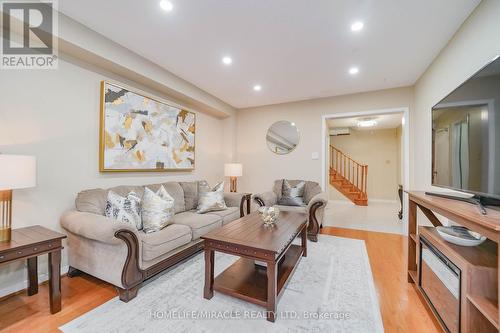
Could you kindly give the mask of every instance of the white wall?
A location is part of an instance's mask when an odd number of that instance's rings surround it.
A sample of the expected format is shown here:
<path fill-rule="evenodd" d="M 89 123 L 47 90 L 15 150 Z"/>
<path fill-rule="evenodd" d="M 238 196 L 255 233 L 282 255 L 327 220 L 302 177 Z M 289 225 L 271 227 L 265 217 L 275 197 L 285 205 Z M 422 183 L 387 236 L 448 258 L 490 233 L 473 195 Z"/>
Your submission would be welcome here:
<path fill-rule="evenodd" d="M 274 179 L 286 178 L 293 179 L 304 179 L 321 182 L 322 165 L 320 159 L 314 160 L 310 156 L 315 151 L 321 155 L 322 141 L 322 116 L 329 114 L 410 107 L 411 108 L 413 97 L 413 88 L 397 88 L 392 89 L 298 102 L 273 105 L 239 110 L 237 118 L 237 160 L 243 164 L 244 168 L 243 176 L 239 180 L 239 189 L 255 193 L 271 190 Z M 300 133 L 300 140 L 296 149 L 287 155 L 276 155 L 269 150 L 266 143 L 266 134 L 269 127 L 275 122 L 281 120 L 287 120 L 295 123 Z"/>
<path fill-rule="evenodd" d="M 392 129 L 364 130 L 351 129 L 350 135 L 334 136 L 330 136 L 330 143 L 334 146 L 359 163 L 368 165 L 367 190 L 369 200 L 383 200 L 396 201 L 398 198 L 398 185 L 400 173 L 401 160 L 400 153 L 400 143 L 401 137 L 397 127 Z M 335 200 L 346 200 L 344 196 L 331 185 L 329 186 L 330 199 Z"/>
<path fill-rule="evenodd" d="M 102 71 L 97 68 L 62 55 L 58 70 L 1 71 L 0 76 L 0 153 L 36 155 L 38 162 L 38 184 L 36 188 L 14 191 L 13 206 L 13 224 L 15 228 L 39 224 L 60 231 L 59 218 L 64 211 L 73 208 L 75 196 L 80 190 L 98 187 L 108 187 L 121 184 L 142 184 L 187 179 L 206 179 L 211 183 L 223 179 L 223 164 L 234 156 L 234 117 L 222 120 L 200 112 L 196 113 L 196 170 L 191 172 L 145 173 L 98 173 L 100 80 L 107 80 L 120 83 L 162 100 L 168 100 L 168 96 L 162 95 L 127 80 Z M 0 296 L 23 288 L 26 277 L 23 263 L 13 263 L 0 269 Z M 46 273 L 46 257 L 39 264 L 39 273 Z M 63 256 L 63 265 L 67 265 L 65 250 Z"/>
<path fill-rule="evenodd" d="M 431 108 L 442 99 L 487 63 L 496 55 L 500 54 L 500 0 L 483 0 L 429 67 L 415 85 L 415 108 L 411 116 L 411 125 L 414 132 L 418 136 L 418 140 L 412 140 L 413 168 L 413 174 L 410 185 L 412 189 L 430 189 L 431 182 Z"/>

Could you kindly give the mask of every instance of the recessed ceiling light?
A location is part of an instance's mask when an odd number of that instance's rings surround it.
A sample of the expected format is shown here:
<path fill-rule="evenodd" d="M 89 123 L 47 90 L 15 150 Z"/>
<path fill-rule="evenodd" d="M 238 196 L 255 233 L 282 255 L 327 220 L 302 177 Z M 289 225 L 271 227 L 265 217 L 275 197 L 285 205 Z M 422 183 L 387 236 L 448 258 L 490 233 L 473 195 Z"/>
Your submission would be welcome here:
<path fill-rule="evenodd" d="M 161 0 L 163 1 L 160 1 L 160 7 L 164 10 L 168 12 L 172 11 L 173 9 L 173 4 L 169 1 L 165 0 Z"/>
<path fill-rule="evenodd" d="M 366 119 L 364 120 L 360 120 L 357 122 L 357 126 L 360 127 L 366 128 L 367 127 L 373 127 L 377 125 L 377 121 L 372 119 Z"/>
<path fill-rule="evenodd" d="M 262 89 L 261 85 L 255 85 L 253 88 L 254 91 L 261 91 Z"/>
<path fill-rule="evenodd" d="M 293 126 L 295 126 L 297 125 L 293 122 L 291 122 L 292 127 Z"/>
<path fill-rule="evenodd" d="M 228 56 L 226 56 L 222 58 L 222 62 L 226 65 L 228 65 L 232 64 L 232 58 Z"/>
<path fill-rule="evenodd" d="M 351 67 L 349 70 L 349 74 L 354 75 L 358 74 L 359 72 L 359 68 L 357 67 Z"/>
<path fill-rule="evenodd" d="M 358 32 L 362 30 L 364 26 L 364 23 L 360 21 L 358 21 L 354 22 L 351 26 L 351 30 L 354 32 Z"/>

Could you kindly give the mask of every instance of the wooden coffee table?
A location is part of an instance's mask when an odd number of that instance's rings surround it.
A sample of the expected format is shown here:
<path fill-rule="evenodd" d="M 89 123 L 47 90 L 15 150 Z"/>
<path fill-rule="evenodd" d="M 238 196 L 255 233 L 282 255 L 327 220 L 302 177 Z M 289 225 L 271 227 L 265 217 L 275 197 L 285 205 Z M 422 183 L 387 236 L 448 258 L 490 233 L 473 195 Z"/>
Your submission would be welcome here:
<path fill-rule="evenodd" d="M 255 212 L 232 222 L 203 236 L 205 253 L 205 275 L 204 298 L 212 299 L 214 290 L 265 307 L 267 311 L 267 320 L 274 322 L 276 317 L 277 300 L 285 288 L 301 257 L 307 255 L 307 217 L 305 213 L 289 212 L 281 212 L 276 227 L 265 227 L 259 215 Z M 242 257 L 214 279 L 214 250 Z M 301 246 L 291 243 L 300 233 L 301 239 Z M 267 268 L 255 265 L 255 260 L 267 263 Z"/>

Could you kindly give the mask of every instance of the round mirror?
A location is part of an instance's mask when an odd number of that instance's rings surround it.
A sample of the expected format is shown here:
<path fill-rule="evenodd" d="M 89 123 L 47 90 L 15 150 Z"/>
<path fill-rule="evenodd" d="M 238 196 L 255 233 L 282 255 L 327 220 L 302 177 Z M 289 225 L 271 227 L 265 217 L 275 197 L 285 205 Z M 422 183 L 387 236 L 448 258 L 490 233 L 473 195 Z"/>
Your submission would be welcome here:
<path fill-rule="evenodd" d="M 273 124 L 268 130 L 266 138 L 269 149 L 273 152 L 281 155 L 289 153 L 295 149 L 299 142 L 299 132 L 295 124 L 295 123 L 287 121 L 278 121 Z"/>

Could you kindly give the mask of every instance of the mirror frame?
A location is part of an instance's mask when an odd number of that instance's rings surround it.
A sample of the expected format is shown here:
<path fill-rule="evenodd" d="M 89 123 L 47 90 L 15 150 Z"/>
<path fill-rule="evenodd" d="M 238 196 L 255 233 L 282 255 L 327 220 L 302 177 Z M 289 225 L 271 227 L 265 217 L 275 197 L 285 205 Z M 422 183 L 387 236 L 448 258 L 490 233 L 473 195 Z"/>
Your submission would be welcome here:
<path fill-rule="evenodd" d="M 297 149 L 297 147 L 300 143 L 301 139 L 301 135 L 300 131 L 297 126 L 292 125 L 292 121 L 281 119 L 283 120 L 278 120 L 272 123 L 268 128 L 266 132 L 266 144 L 269 150 L 273 153 L 280 156 L 287 155 L 291 153 Z M 297 134 L 298 138 L 297 143 L 294 148 L 285 153 L 279 153 L 272 150 L 267 139 L 268 134 L 270 129 L 276 124 L 281 122 L 286 122 L 290 124 L 288 125 L 295 127 Z"/>

